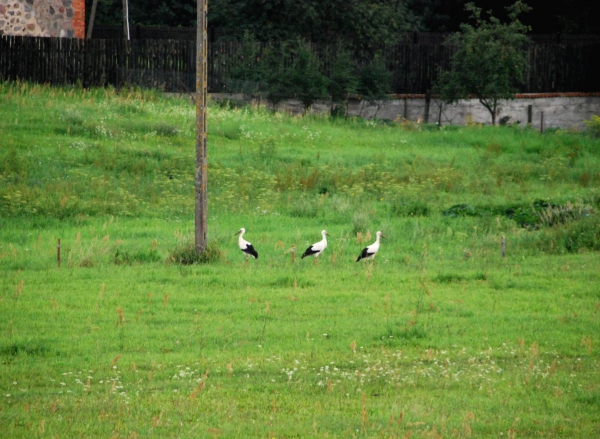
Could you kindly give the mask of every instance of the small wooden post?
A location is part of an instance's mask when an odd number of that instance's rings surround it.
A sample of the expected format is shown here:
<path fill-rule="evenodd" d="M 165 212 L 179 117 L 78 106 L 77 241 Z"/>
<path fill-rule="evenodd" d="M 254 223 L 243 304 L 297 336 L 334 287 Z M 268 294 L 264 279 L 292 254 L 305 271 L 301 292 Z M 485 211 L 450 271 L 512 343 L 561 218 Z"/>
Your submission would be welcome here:
<path fill-rule="evenodd" d="M 61 266 L 61 241 L 62 240 L 58 239 L 57 250 L 57 258 L 58 268 L 62 267 Z"/>
<path fill-rule="evenodd" d="M 542 110 L 541 115 L 541 125 L 540 129 L 542 134 L 544 133 L 544 113 Z"/>
<path fill-rule="evenodd" d="M 530 126 L 531 126 L 533 119 L 533 107 L 532 105 L 528 105 L 527 110 L 527 125 Z"/>
<path fill-rule="evenodd" d="M 505 257 L 505 237 L 503 234 L 501 244 L 501 256 L 504 257 Z"/>
<path fill-rule="evenodd" d="M 424 119 L 424 123 L 427 124 L 429 123 L 429 116 L 430 106 L 431 94 L 430 90 L 427 90 L 426 93 L 425 102 Z"/>
<path fill-rule="evenodd" d="M 296 256 L 295 253 L 295 245 L 291 245 L 293 246 L 291 247 L 290 251 L 292 255 L 292 263 L 295 263 Z"/>

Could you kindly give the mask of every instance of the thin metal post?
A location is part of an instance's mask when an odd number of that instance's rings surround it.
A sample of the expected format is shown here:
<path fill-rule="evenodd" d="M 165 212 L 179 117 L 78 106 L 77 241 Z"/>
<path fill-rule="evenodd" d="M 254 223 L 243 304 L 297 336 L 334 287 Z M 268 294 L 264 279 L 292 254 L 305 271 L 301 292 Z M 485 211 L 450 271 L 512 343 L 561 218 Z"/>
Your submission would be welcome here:
<path fill-rule="evenodd" d="M 207 21 L 208 0 L 197 0 L 197 27 L 196 50 L 196 157 L 195 180 L 195 250 L 198 255 L 202 254 L 207 248 L 207 128 L 206 121 L 207 111 L 206 107 L 207 103 Z"/>
<path fill-rule="evenodd" d="M 57 250 L 57 258 L 58 268 L 62 267 L 61 266 L 61 241 L 62 240 L 58 239 Z"/>

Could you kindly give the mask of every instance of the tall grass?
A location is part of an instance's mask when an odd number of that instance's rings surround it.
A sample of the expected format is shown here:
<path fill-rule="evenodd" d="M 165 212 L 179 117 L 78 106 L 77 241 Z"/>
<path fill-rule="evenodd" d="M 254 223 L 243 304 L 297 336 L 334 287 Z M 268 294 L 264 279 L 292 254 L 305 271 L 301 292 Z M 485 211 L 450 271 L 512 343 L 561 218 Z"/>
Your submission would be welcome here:
<path fill-rule="evenodd" d="M 5 82 L 0 85 L 0 381 L 0 424 L 6 437 L 462 437 L 597 437 L 600 394 L 598 356 L 600 311 L 597 274 L 600 269 L 598 203 L 600 140 L 567 130 L 543 134 L 512 127 L 444 127 L 440 130 L 374 121 L 297 117 L 243 108 L 209 107 L 209 252 L 203 261 L 195 261 L 192 249 L 193 221 L 194 107 L 189 101 L 138 90 L 87 90 Z M 323 227 L 331 234 L 328 248 L 315 264 L 292 256 L 319 239 Z M 385 234 L 375 264 L 354 262 L 361 249 L 372 242 L 377 229 Z M 233 235 L 241 226 L 261 256 L 246 263 Z M 62 267 L 57 264 L 58 238 L 61 242 Z M 505 236 L 506 257 L 499 250 Z"/>

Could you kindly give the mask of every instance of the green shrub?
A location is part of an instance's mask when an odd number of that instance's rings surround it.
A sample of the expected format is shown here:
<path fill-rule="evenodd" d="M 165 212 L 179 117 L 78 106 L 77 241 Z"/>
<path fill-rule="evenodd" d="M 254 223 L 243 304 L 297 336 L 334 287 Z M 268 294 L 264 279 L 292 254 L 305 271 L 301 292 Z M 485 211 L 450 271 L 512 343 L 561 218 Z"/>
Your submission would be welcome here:
<path fill-rule="evenodd" d="M 392 74 L 385 64 L 385 60 L 382 56 L 376 55 L 370 63 L 364 66 L 359 70 L 357 92 L 368 102 L 372 104 L 380 100 L 384 100 L 388 98 L 390 94 Z"/>
<path fill-rule="evenodd" d="M 322 67 L 321 62 L 312 49 L 309 43 L 302 41 L 298 41 L 292 48 L 292 57 L 293 61 L 287 70 L 289 92 L 297 99 L 301 101 L 306 112 L 316 100 L 326 98 L 327 94 L 327 78 L 321 73 Z"/>
<path fill-rule="evenodd" d="M 174 248 L 169 255 L 168 260 L 170 262 L 181 265 L 190 265 L 204 263 L 210 263 L 215 262 L 221 259 L 222 253 L 216 242 L 210 242 L 205 250 L 206 251 L 199 255 L 196 252 L 194 242 L 190 242 L 181 244 Z"/>
<path fill-rule="evenodd" d="M 430 215 L 431 211 L 429 206 L 426 202 L 422 201 L 407 201 L 405 202 L 400 202 L 392 204 L 391 209 L 393 214 L 398 216 L 415 217 L 425 217 Z"/>
<path fill-rule="evenodd" d="M 312 195 L 305 194 L 301 196 L 293 199 L 289 206 L 288 214 L 293 217 L 313 218 L 316 217 L 319 210 L 320 199 Z"/>
<path fill-rule="evenodd" d="M 588 120 L 583 121 L 588 128 L 588 129 L 592 134 L 595 137 L 600 137 L 600 116 L 596 115 L 592 115 L 592 117 Z"/>
<path fill-rule="evenodd" d="M 539 248 L 549 253 L 575 253 L 583 251 L 600 251 L 600 216 L 596 215 L 592 215 L 576 221 L 560 224 L 545 230 L 540 237 Z"/>
<path fill-rule="evenodd" d="M 367 231 L 371 222 L 369 213 L 365 211 L 359 211 L 354 214 L 352 219 L 353 227 L 353 234 L 355 235 L 360 232 L 363 233 Z"/>
<path fill-rule="evenodd" d="M 563 224 L 570 221 L 585 218 L 592 214 L 592 208 L 588 205 L 584 204 L 580 201 L 573 203 L 568 202 L 562 205 L 558 205 L 547 203 L 545 207 L 537 212 L 541 225 L 549 227 L 559 224 Z"/>
<path fill-rule="evenodd" d="M 460 217 L 471 216 L 483 216 L 487 210 L 479 208 L 474 206 L 466 204 L 459 204 L 451 207 L 443 211 L 443 215 L 454 218 Z"/>
<path fill-rule="evenodd" d="M 158 123 L 154 128 L 154 129 L 158 135 L 165 137 L 170 137 L 177 136 L 179 133 L 179 129 L 176 127 L 168 124 L 162 123 Z"/>
<path fill-rule="evenodd" d="M 241 43 L 238 47 L 237 52 L 233 54 L 225 61 L 228 67 L 229 75 L 224 81 L 226 87 L 229 92 L 236 93 L 242 93 L 250 95 L 259 96 L 265 88 L 264 78 L 260 63 L 261 56 L 259 43 L 247 32 L 242 39 Z"/>
<path fill-rule="evenodd" d="M 502 216 L 513 220 L 520 226 L 529 229 L 537 229 L 541 227 L 551 227 L 557 224 L 562 224 L 572 220 L 583 218 L 591 214 L 593 211 L 592 207 L 580 201 L 574 203 L 568 202 L 561 204 L 552 203 L 552 202 L 538 199 L 533 201 L 530 205 L 497 206 L 495 207 L 487 206 L 479 207 L 466 204 L 461 204 L 455 205 L 443 211 L 443 215 L 451 218 L 468 217 L 479 217 Z"/>
<path fill-rule="evenodd" d="M 19 154 L 16 149 L 11 147 L 5 152 L 0 150 L 0 174 L 15 180 L 19 180 L 27 177 L 30 165 L 27 157 L 22 154 Z"/>
<path fill-rule="evenodd" d="M 114 256 L 114 261 L 115 265 L 131 265 L 137 263 L 144 263 L 157 262 L 161 260 L 161 257 L 158 253 L 156 249 L 152 249 L 147 251 L 130 252 L 117 249 Z"/>
<path fill-rule="evenodd" d="M 335 48 L 335 52 L 330 55 L 332 59 L 329 75 L 327 79 L 327 90 L 332 102 L 340 105 L 332 105 L 330 113 L 331 117 L 346 117 L 346 104 L 340 104 L 346 102 L 349 95 L 355 93 L 358 82 L 358 80 L 354 72 L 354 67 L 352 57 L 349 51 L 342 45 Z"/>

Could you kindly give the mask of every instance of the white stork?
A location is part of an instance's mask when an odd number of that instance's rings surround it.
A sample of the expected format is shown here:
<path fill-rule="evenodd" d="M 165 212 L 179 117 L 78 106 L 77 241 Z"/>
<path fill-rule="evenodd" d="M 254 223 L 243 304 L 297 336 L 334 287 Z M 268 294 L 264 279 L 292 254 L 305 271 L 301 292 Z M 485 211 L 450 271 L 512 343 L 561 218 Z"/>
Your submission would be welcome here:
<path fill-rule="evenodd" d="M 251 243 L 245 240 L 243 237 L 245 230 L 246 229 L 242 228 L 233 236 L 240 234 L 238 241 L 240 249 L 245 255 L 247 261 L 249 255 L 253 256 L 256 260 L 258 258 L 258 254 Z"/>
<path fill-rule="evenodd" d="M 315 262 L 317 257 L 326 249 L 327 245 L 327 240 L 326 236 L 331 236 L 325 231 L 327 230 L 322 230 L 321 234 L 323 238 L 322 240 L 308 247 L 305 251 L 301 257 L 302 259 L 307 256 L 313 256 L 316 258 L 312 261 Z"/>
<path fill-rule="evenodd" d="M 372 244 L 364 248 L 358 257 L 356 263 L 362 259 L 370 259 L 374 261 L 375 256 L 379 249 L 380 243 L 380 238 L 385 237 L 380 231 L 376 231 L 376 241 Z"/>

